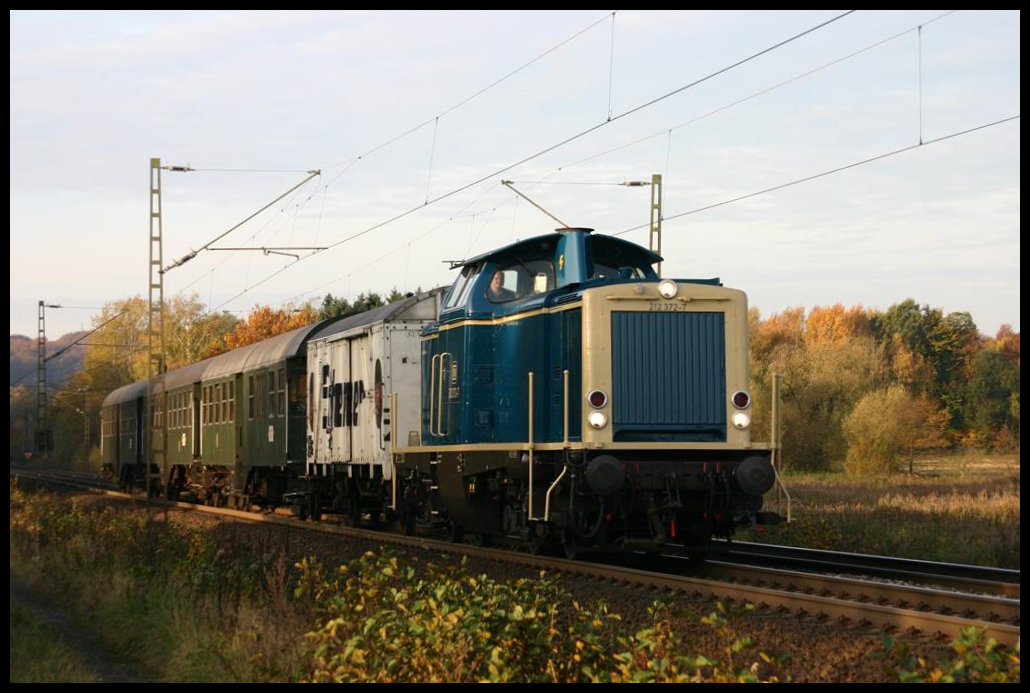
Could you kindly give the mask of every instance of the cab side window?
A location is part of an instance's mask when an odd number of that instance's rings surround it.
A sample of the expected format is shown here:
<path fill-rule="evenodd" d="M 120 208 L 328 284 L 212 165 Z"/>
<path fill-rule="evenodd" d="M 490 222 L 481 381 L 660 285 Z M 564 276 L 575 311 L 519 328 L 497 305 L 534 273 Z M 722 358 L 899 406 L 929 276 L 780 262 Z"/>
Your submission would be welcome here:
<path fill-rule="evenodd" d="M 465 267 L 447 294 L 444 300 L 443 309 L 447 309 L 459 307 L 465 304 L 476 278 L 481 270 L 481 266 L 470 266 Z"/>

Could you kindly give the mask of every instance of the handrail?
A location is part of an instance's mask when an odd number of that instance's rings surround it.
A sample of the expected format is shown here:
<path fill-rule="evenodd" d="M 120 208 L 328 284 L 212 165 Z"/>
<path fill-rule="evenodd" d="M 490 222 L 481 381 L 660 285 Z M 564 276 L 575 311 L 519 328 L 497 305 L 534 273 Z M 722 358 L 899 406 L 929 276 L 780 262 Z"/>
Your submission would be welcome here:
<path fill-rule="evenodd" d="M 434 410 L 436 387 L 436 361 L 442 356 L 438 354 L 431 357 L 430 372 L 430 379 L 429 402 L 430 406 L 429 419 L 429 429 L 430 435 L 438 435 L 434 429 Z"/>

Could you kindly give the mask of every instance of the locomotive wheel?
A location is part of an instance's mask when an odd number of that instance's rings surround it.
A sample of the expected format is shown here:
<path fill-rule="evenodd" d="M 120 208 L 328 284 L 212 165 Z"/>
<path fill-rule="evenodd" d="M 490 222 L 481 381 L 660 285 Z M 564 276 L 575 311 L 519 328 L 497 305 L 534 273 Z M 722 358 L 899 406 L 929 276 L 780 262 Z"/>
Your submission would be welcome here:
<path fill-rule="evenodd" d="M 581 549 L 572 532 L 567 529 L 562 532 L 562 537 L 561 541 L 563 550 L 567 559 L 571 560 L 575 560 L 580 557 Z"/>
<path fill-rule="evenodd" d="M 493 546 L 494 542 L 493 539 L 493 535 L 486 533 L 475 533 L 471 535 L 471 543 L 476 546 L 485 547 Z"/>
<path fill-rule="evenodd" d="M 447 528 L 447 532 L 448 540 L 454 543 L 457 543 L 462 541 L 464 537 L 464 527 L 452 521 L 448 521 Z"/>
<path fill-rule="evenodd" d="M 554 546 L 553 539 L 546 536 L 542 530 L 535 526 L 530 526 L 523 543 L 524 550 L 531 555 L 541 555 L 549 550 L 553 550 Z"/>

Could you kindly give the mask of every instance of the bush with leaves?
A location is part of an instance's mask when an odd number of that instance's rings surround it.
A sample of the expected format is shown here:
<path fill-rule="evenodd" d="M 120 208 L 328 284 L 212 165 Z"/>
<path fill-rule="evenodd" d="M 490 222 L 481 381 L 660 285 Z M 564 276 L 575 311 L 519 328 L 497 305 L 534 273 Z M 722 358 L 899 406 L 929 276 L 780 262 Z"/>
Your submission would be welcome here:
<path fill-rule="evenodd" d="M 970 627 L 962 630 L 960 636 L 950 644 L 956 655 L 951 661 L 937 662 L 916 656 L 908 645 L 889 636 L 884 638 L 883 649 L 878 655 L 888 662 L 889 669 L 901 682 L 956 683 L 1020 683 L 1020 644 L 1018 640 L 1013 648 L 1002 647 L 995 639 L 986 637 L 983 629 Z"/>
<path fill-rule="evenodd" d="M 681 644 L 659 609 L 654 611 L 654 626 L 629 637 L 619 627 L 620 619 L 601 604 L 589 610 L 572 599 L 554 577 L 499 583 L 485 576 L 469 576 L 457 567 L 446 569 L 430 564 L 422 575 L 392 558 L 368 553 L 328 577 L 320 563 L 302 561 L 298 598 L 310 600 L 323 612 L 318 626 L 310 633 L 310 682 L 680 682 L 710 680 L 755 680 L 754 663 L 735 668 L 732 656 L 725 663 L 681 654 Z M 741 640 L 728 650 L 737 653 L 751 645 Z"/>

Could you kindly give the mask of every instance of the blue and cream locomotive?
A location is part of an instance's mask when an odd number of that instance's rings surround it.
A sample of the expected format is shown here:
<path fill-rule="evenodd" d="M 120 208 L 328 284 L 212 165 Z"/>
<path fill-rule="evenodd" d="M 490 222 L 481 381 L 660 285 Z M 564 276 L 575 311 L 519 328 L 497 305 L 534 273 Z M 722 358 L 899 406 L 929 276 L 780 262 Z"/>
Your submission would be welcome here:
<path fill-rule="evenodd" d="M 444 297 L 438 320 L 423 331 L 421 357 L 421 428 L 405 435 L 411 446 L 395 438 L 394 463 L 399 489 L 397 504 L 410 528 L 417 521 L 445 523 L 454 536 L 470 531 L 478 538 L 515 537 L 530 547 L 560 546 L 570 555 L 594 551 L 658 550 L 675 546 L 703 552 L 714 534 L 728 536 L 739 526 L 780 521 L 777 515 L 761 511 L 763 496 L 775 483 L 770 446 L 750 441 L 747 303 L 743 292 L 722 287 L 717 280 L 660 280 L 652 266 L 662 258 L 638 245 L 583 229 L 563 229 L 556 233 L 526 240 L 464 262 L 459 276 Z"/>
<path fill-rule="evenodd" d="M 249 507 L 254 503 L 292 505 L 302 516 L 336 512 L 353 524 L 396 519 L 407 532 L 432 528 L 481 541 L 512 540 L 529 549 L 556 548 L 569 554 L 664 550 L 705 551 L 713 536 L 730 536 L 739 526 L 779 522 L 779 516 L 762 510 L 762 497 L 775 484 L 771 445 L 750 441 L 747 297 L 715 280 L 660 279 L 652 267 L 662 258 L 639 245 L 584 229 L 563 229 L 466 260 L 450 290 L 432 290 L 359 315 L 332 319 L 169 372 L 154 390 L 159 398 L 151 440 L 167 440 L 160 483 L 169 495 Z M 146 382 L 112 392 L 104 407 L 104 462 L 127 479 L 126 467 L 141 468 Z"/>

